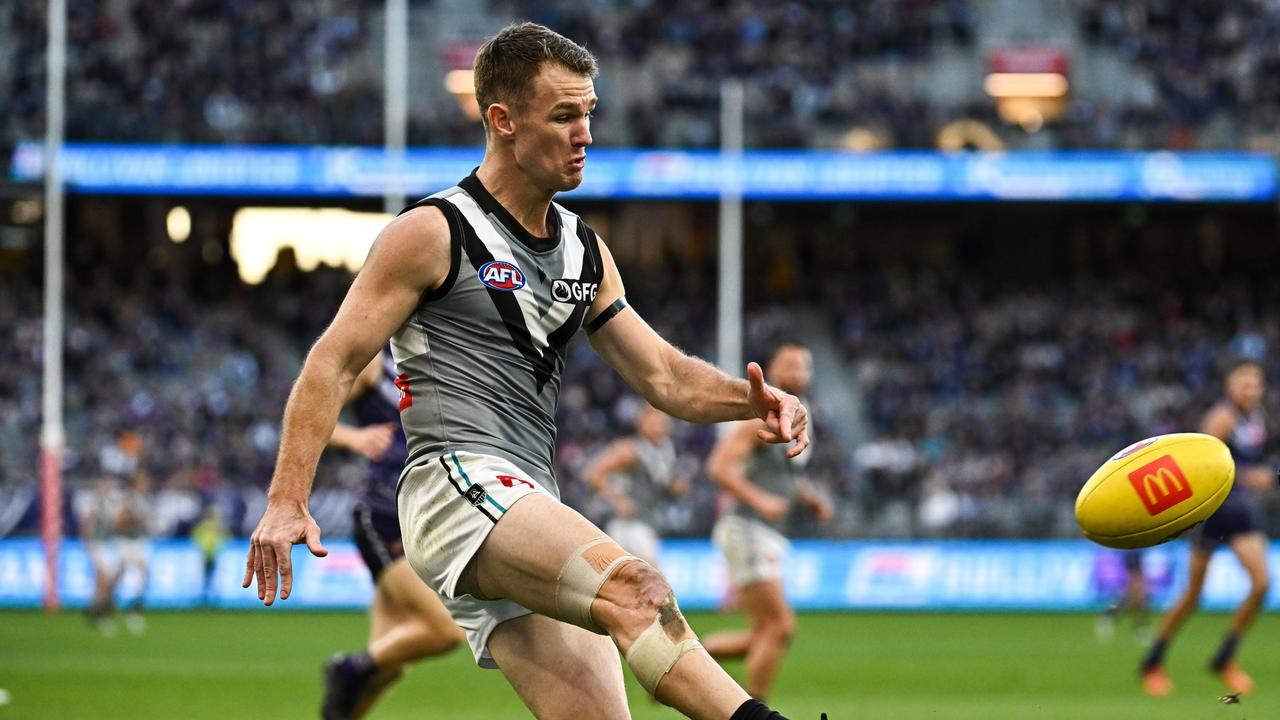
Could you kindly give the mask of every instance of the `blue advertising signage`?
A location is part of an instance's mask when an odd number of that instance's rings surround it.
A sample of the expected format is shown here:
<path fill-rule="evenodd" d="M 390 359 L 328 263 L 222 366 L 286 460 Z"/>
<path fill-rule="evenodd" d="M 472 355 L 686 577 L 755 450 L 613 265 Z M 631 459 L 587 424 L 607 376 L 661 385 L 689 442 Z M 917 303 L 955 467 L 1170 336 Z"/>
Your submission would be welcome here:
<path fill-rule="evenodd" d="M 1122 593 L 1127 580 L 1122 554 L 1082 541 L 804 541 L 796 541 L 784 567 L 786 592 L 797 608 L 835 610 L 1006 611 L 1084 611 L 1103 607 Z M 202 554 L 189 540 L 155 541 L 148 544 L 150 575 L 146 585 L 147 606 L 176 608 L 198 606 L 247 609 L 261 608 L 255 591 L 242 589 L 246 542 L 228 542 L 218 553 L 211 573 L 206 577 Z M 295 579 L 293 595 L 277 609 L 365 608 L 373 597 L 370 577 L 353 542 L 329 541 L 327 558 L 315 558 L 300 547 L 293 552 Z M 721 607 L 729 596 L 726 570 L 720 553 L 706 540 L 669 540 L 663 542 L 659 562 L 685 608 L 706 610 Z M 43 595 L 44 559 L 40 542 L 33 539 L 0 539 L 0 607 L 39 607 Z M 1143 551 L 1143 566 L 1153 604 L 1168 606 L 1186 584 L 1189 551 L 1183 542 Z M 1228 551 L 1222 550 L 1212 565 L 1204 589 L 1203 606 L 1217 611 L 1234 607 L 1247 593 L 1248 577 Z M 62 546 L 59 583 L 64 604 L 82 608 L 92 595 L 92 564 L 79 541 L 69 541 Z M 134 597 L 142 579 L 127 573 L 118 594 L 122 601 Z M 1280 548 L 1272 548 L 1268 560 L 1273 574 L 1280 577 Z M 1268 609 L 1280 609 L 1280 587 L 1277 583 L 1266 600 Z"/>
<path fill-rule="evenodd" d="M 948 153 L 921 151 L 862 153 L 809 150 L 748 150 L 739 161 L 722 157 L 719 151 L 591 149 L 583 184 L 564 197 L 587 199 L 715 199 L 727 181 L 735 181 L 748 200 L 899 200 L 1178 201 L 1267 202 L 1277 197 L 1276 160 L 1260 153 L 1087 152 L 1026 152 Z M 380 196 L 396 174 L 409 195 L 420 196 L 448 187 L 470 172 L 483 156 L 480 148 L 420 148 L 408 150 L 400 172 L 380 148 L 337 147 L 69 144 L 64 150 L 64 174 L 69 187 L 79 193 L 320 197 L 336 198 Z M 35 181 L 43 177 L 43 145 L 25 141 L 16 147 L 9 174 L 14 181 Z"/>

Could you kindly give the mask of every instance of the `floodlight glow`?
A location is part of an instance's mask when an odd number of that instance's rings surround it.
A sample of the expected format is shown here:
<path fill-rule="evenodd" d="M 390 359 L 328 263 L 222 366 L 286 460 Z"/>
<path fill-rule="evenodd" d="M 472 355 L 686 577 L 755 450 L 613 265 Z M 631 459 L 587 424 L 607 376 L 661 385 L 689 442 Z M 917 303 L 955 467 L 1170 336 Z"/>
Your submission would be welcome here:
<path fill-rule="evenodd" d="M 985 77 L 984 90 L 993 97 L 1035 97 L 1054 98 L 1066 95 L 1069 88 L 1069 80 L 1061 73 L 990 73 Z"/>

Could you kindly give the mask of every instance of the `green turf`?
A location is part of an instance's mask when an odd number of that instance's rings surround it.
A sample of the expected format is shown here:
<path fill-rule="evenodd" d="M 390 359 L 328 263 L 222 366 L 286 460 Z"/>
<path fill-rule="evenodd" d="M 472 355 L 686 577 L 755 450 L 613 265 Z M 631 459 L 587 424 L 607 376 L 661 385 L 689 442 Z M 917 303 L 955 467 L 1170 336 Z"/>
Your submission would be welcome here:
<path fill-rule="evenodd" d="M 1280 718 L 1280 625 L 1264 616 L 1243 648 L 1241 662 L 1262 685 L 1256 696 L 1236 706 L 1219 704 L 1220 686 L 1202 668 L 1225 622 L 1224 615 L 1195 617 L 1172 652 L 1169 668 L 1178 687 L 1173 698 L 1149 701 L 1138 690 L 1133 669 L 1141 649 L 1123 631 L 1108 645 L 1095 640 L 1091 615 L 820 614 L 800 616 L 799 631 L 770 703 L 794 719 L 814 720 L 825 710 L 832 719 L 1048 718 L 1104 720 L 1148 717 L 1229 720 Z M 360 647 L 365 628 L 363 615 L 292 613 L 152 613 L 145 636 L 103 637 L 74 612 L 53 616 L 24 612 L 0 612 L 0 687 L 11 693 L 11 703 L 0 708 L 0 720 L 154 718 L 316 718 L 321 664 L 334 650 Z M 465 650 L 415 668 L 370 717 L 456 720 L 529 717 L 497 672 L 477 670 Z M 631 684 L 635 718 L 677 718 L 675 712 L 650 705 Z M 733 618 L 694 614 L 690 621 L 702 633 L 732 624 Z M 740 677 L 741 665 L 729 666 Z"/>

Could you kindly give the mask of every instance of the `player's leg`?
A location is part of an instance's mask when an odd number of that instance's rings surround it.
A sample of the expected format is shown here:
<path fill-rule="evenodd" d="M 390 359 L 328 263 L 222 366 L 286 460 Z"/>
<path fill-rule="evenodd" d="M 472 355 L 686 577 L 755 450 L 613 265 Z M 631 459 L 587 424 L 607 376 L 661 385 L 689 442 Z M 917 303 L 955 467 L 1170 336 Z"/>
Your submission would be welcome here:
<path fill-rule="evenodd" d="M 94 592 L 86 612 L 88 618 L 98 630 L 110 637 L 118 631 L 113 616 L 115 612 L 115 590 L 123 573 L 123 568 L 119 562 L 118 551 L 110 541 L 95 543 L 89 553 L 94 569 Z"/>
<path fill-rule="evenodd" d="M 468 566 L 457 591 L 481 597 L 507 598 L 538 613 L 584 626 L 594 625 L 608 632 L 644 685 L 662 702 L 672 706 L 690 717 L 727 720 L 750 699 L 699 645 L 680 612 L 669 584 L 654 567 L 637 559 L 626 559 L 626 553 L 579 513 L 543 494 L 531 494 L 506 510 Z M 581 717 L 582 707 L 567 704 L 549 709 L 546 717 Z M 626 702 L 620 683 L 610 691 L 617 702 Z M 547 672 L 561 672 L 554 663 Z"/>
<path fill-rule="evenodd" d="M 741 603 L 749 619 L 751 639 L 746 658 L 746 689 L 753 697 L 763 700 L 768 696 L 794 632 L 796 615 L 785 599 L 781 580 L 766 580 L 749 585 L 741 589 Z"/>
<path fill-rule="evenodd" d="M 538 614 L 527 614 L 501 623 L 493 630 L 488 642 L 488 649 L 498 667 L 535 717 L 545 720 L 567 719 L 580 720 L 608 720 L 629 718 L 621 664 L 616 648 L 610 639 L 579 627 Z"/>
<path fill-rule="evenodd" d="M 384 570 L 379 580 L 379 601 L 374 610 L 375 616 L 380 613 L 386 616 L 386 622 L 382 623 L 384 630 L 375 637 L 371 634 L 368 653 L 379 668 L 400 666 L 450 651 L 459 646 L 465 638 L 463 633 L 455 624 L 437 595 L 423 584 L 405 559 L 401 558 Z"/>
<path fill-rule="evenodd" d="M 736 660 L 745 658 L 751 646 L 752 636 L 751 630 L 726 630 L 713 633 L 702 639 L 704 647 L 711 656 L 718 660 Z"/>
<path fill-rule="evenodd" d="M 1164 696 L 1172 691 L 1172 683 L 1163 669 L 1164 657 L 1169 643 L 1191 614 L 1198 607 L 1213 548 L 1212 543 L 1193 540 L 1190 562 L 1188 586 L 1175 604 L 1162 619 L 1156 640 L 1144 658 L 1141 667 L 1144 689 L 1149 695 Z"/>
<path fill-rule="evenodd" d="M 1133 617 L 1135 631 L 1141 631 L 1145 629 L 1148 623 L 1149 607 L 1149 601 L 1146 582 L 1141 563 L 1128 572 L 1126 592 L 1127 608 Z"/>
<path fill-rule="evenodd" d="M 146 544 L 143 540 L 127 540 L 122 548 L 122 565 L 121 578 L 130 567 L 135 573 L 138 580 L 138 586 L 136 594 L 125 608 L 124 622 L 127 629 L 134 635 L 141 635 L 145 630 L 146 625 L 142 613 L 149 580 L 149 570 Z"/>
<path fill-rule="evenodd" d="M 1211 669 L 1220 675 L 1230 690 L 1243 693 L 1252 692 L 1253 680 L 1235 665 L 1234 659 L 1238 644 L 1260 612 L 1270 588 L 1269 574 L 1266 562 L 1267 542 L 1265 535 L 1259 532 L 1247 532 L 1231 537 L 1228 544 L 1250 578 L 1250 591 L 1238 608 L 1232 619 L 1230 626 L 1210 664 Z"/>

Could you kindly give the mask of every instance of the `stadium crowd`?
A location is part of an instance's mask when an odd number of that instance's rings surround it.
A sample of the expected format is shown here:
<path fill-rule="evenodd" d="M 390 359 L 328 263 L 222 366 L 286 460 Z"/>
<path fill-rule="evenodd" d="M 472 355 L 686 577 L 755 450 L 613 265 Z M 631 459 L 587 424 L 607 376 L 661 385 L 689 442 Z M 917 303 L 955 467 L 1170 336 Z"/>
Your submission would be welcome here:
<path fill-rule="evenodd" d="M 599 55 L 603 67 L 600 145 L 705 147 L 718 143 L 718 91 L 720 80 L 733 75 L 747 81 L 747 145 L 759 147 L 843 147 L 855 128 L 871 134 L 870 147 L 933 148 L 940 128 L 958 119 L 978 120 L 992 129 L 1008 148 L 1276 148 L 1280 116 L 1280 9 L 1266 0 L 1219 3 L 1075 0 L 1067 6 L 1078 53 L 1106 53 L 1126 64 L 1126 97 L 1070 96 L 1064 115 L 1033 135 L 998 119 L 993 104 L 976 84 L 964 101 L 934 97 L 925 81 L 944 48 L 970 58 L 984 46 L 976 12 L 967 0 L 757 3 L 703 0 L 632 2 L 489 0 L 492 22 L 524 17 L 545 23 L 579 40 Z M 74 0 L 69 4 L 68 137 L 75 140 L 246 143 L 375 144 L 381 143 L 380 2 L 326 0 L 242 2 L 188 1 L 159 4 L 136 1 Z M 43 129 L 43 34 L 26 31 L 43 25 L 43 2 L 22 2 L 0 7 L 0 46 L 7 55 L 0 78 L 9 109 L 0 115 L 0 145 L 40 137 Z M 410 143 L 420 145 L 475 144 L 479 139 L 475 124 L 451 102 L 411 102 Z M 414 13 L 434 13 L 437 3 L 413 3 Z"/>
<path fill-rule="evenodd" d="M 1109 454 L 1137 439 L 1163 433 L 1196 430 L 1205 411 L 1222 396 L 1222 371 L 1235 359 L 1254 359 L 1263 363 L 1270 378 L 1280 377 L 1274 351 L 1280 344 L 1280 328 L 1261 320 L 1280 311 L 1280 295 L 1268 284 L 1242 278 L 1215 278 L 1211 285 L 1188 292 L 1167 291 L 1151 275 L 1085 276 L 1063 284 L 992 292 L 970 278 L 923 272 L 888 283 L 881 277 L 862 277 L 838 324 L 845 348 L 860 366 L 874 438 L 856 452 L 868 489 L 865 499 L 915 516 L 905 519 L 915 535 L 1019 536 L 1072 535 L 1072 505 L 1081 484 Z M 1280 408 L 1280 393 L 1273 382 L 1264 404 Z"/>

